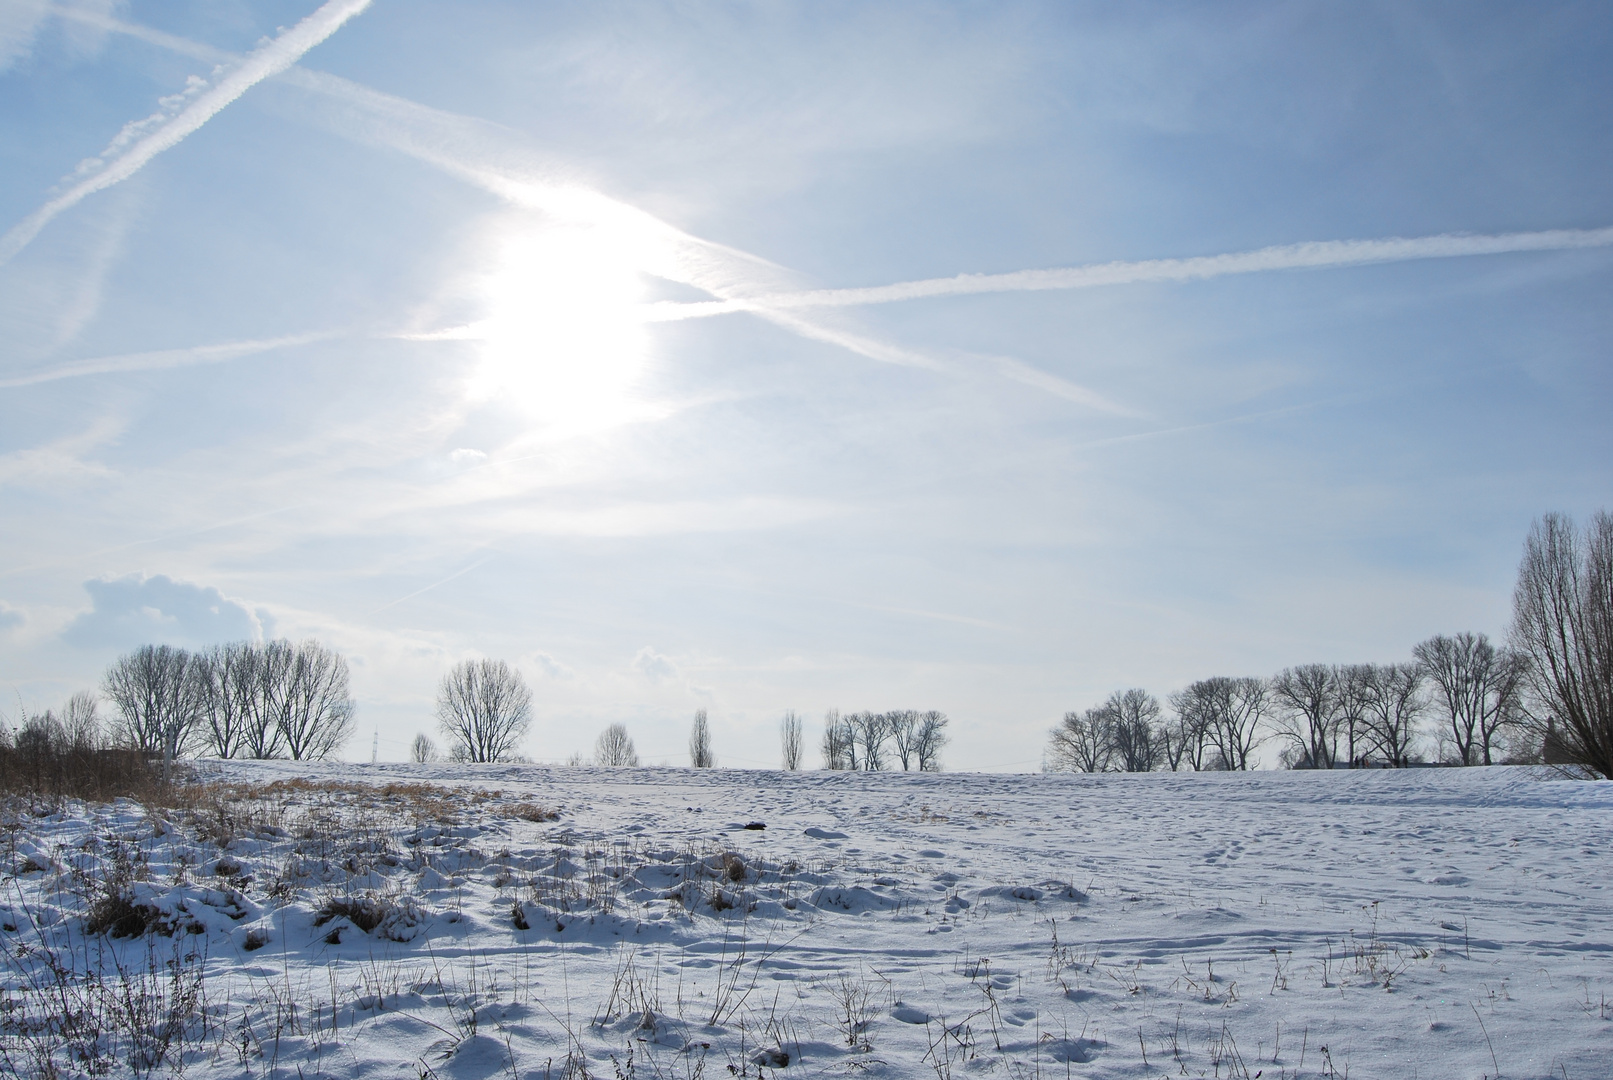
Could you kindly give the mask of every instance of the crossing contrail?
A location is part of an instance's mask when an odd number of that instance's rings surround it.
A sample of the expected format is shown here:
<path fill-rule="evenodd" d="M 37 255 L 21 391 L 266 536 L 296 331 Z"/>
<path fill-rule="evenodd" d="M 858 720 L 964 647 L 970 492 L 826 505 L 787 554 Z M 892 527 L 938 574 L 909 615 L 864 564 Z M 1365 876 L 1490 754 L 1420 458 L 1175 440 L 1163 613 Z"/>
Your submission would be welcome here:
<path fill-rule="evenodd" d="M 101 166 L 82 178 L 70 177 L 70 186 L 35 210 L 0 238 L 0 266 L 8 262 L 25 248 L 53 218 L 90 195 L 128 179 L 158 154 L 175 146 L 260 81 L 284 71 L 370 4 L 371 0 L 328 0 L 322 7 L 288 30 L 243 58 L 237 66 L 223 70 L 215 82 L 198 81 L 179 98 L 186 103 L 171 114 L 162 113 L 126 126 L 101 155 Z"/>
<path fill-rule="evenodd" d="M 353 140 L 403 153 L 501 197 L 512 205 L 566 220 L 585 222 L 637 237 L 642 271 L 695 286 L 715 300 L 647 304 L 639 313 L 649 323 L 749 312 L 800 336 L 833 344 L 876 361 L 940 370 L 958 364 L 826 322 L 830 310 L 960 295 L 1059 290 L 1152 282 L 1181 282 L 1272 271 L 1333 268 L 1421 260 L 1613 246 L 1613 228 L 1563 229 L 1488 235 L 1460 234 L 1303 242 L 1217 255 L 1114 262 L 993 274 L 964 274 L 861 288 L 803 289 L 789 270 L 754 255 L 693 236 L 654 216 L 573 181 L 499 125 L 427 106 L 326 73 L 293 66 L 294 56 L 276 71 L 282 79 L 317 96 L 313 118 Z M 1091 391 L 1010 357 L 979 357 L 1005 376 L 1097 409 L 1125 414 L 1131 412 Z M 103 15 L 58 9 L 60 14 L 199 58 L 221 55 L 211 47 Z M 475 324 L 392 336 L 418 340 L 474 340 L 481 331 Z M 53 372 L 0 383 L 14 385 L 91 372 L 73 364 Z M 165 367 L 168 353 L 116 359 L 140 367 L 140 357 Z M 344 19 L 364 7 L 355 0 Z M 334 0 L 305 23 L 337 5 Z M 8 257 L 0 240 L 0 263 Z"/>
<path fill-rule="evenodd" d="M 1223 276 L 1295 269 L 1332 268 L 1431 259 L 1456 258 L 1538 251 L 1556 251 L 1613 246 L 1612 228 L 1568 229 L 1488 235 L 1442 234 L 1423 237 L 1301 242 L 1221 255 L 1101 263 L 1067 268 L 1026 270 L 995 274 L 966 274 L 869 287 L 796 291 L 714 301 L 662 302 L 649 306 L 646 321 L 671 321 L 731 313 L 863 306 L 958 295 L 1075 289 L 1121 284 L 1202 280 Z"/>

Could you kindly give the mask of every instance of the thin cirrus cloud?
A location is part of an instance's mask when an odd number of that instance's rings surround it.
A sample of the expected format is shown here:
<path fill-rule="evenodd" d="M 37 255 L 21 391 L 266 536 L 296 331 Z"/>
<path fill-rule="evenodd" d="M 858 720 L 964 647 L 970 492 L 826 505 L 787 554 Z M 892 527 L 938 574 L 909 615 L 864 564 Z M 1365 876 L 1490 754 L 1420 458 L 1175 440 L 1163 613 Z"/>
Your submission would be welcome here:
<path fill-rule="evenodd" d="M 0 238 L 0 266 L 8 262 L 24 249 L 53 218 L 93 194 L 130 178 L 156 156 L 178 144 L 261 81 L 284 71 L 370 4 L 371 0 L 328 0 L 323 6 L 283 33 L 240 60 L 238 64 L 221 69 L 213 82 L 194 77 L 185 91 L 162 101 L 163 109 L 149 118 L 127 125 L 100 155 L 65 180 L 66 188 L 34 211 Z"/>

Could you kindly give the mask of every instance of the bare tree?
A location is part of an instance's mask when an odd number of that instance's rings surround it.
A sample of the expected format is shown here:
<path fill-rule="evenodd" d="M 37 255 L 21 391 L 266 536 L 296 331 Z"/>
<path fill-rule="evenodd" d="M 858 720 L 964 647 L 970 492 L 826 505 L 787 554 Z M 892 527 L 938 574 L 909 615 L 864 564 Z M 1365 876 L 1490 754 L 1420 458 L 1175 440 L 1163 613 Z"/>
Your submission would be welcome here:
<path fill-rule="evenodd" d="M 639 759 L 632 740 L 623 724 L 614 722 L 602 732 L 596 741 L 594 760 L 595 765 L 608 767 L 638 767 Z"/>
<path fill-rule="evenodd" d="M 690 747 L 691 765 L 696 768 L 713 768 L 716 762 L 711 748 L 710 731 L 706 711 L 702 709 L 696 711 L 690 737 Z"/>
<path fill-rule="evenodd" d="M 259 668 L 260 648 L 252 642 L 242 641 L 219 645 L 198 656 L 197 680 L 204 712 L 203 735 L 210 753 L 221 758 L 235 758 L 245 751 L 254 715 L 254 697 L 262 692 Z"/>
<path fill-rule="evenodd" d="M 944 713 L 930 709 L 920 716 L 918 730 L 913 739 L 913 749 L 919 772 L 942 772 L 940 754 L 950 739 L 945 731 L 949 721 Z"/>
<path fill-rule="evenodd" d="M 1412 651 L 1430 682 L 1448 724 L 1458 758 L 1463 765 L 1493 764 L 1492 753 L 1499 748 L 1503 731 L 1522 722 L 1521 696 L 1524 668 L 1520 659 L 1506 650 L 1497 650 L 1484 635 L 1465 632 L 1450 636 L 1438 635 L 1418 644 Z"/>
<path fill-rule="evenodd" d="M 1284 669 L 1270 683 L 1277 732 L 1292 743 L 1294 765 L 1299 768 L 1332 769 L 1337 758 L 1340 729 L 1339 688 L 1333 668 L 1323 664 L 1309 664 Z"/>
<path fill-rule="evenodd" d="M 920 714 L 915 710 L 894 710 L 883 714 L 886 731 L 895 750 L 897 759 L 903 771 L 909 771 L 917 762 L 915 741 L 920 727 Z"/>
<path fill-rule="evenodd" d="M 1241 771 L 1251 768 L 1254 750 L 1263 742 L 1262 723 L 1269 709 L 1269 687 L 1266 680 L 1253 677 L 1216 677 L 1196 682 L 1171 697 L 1172 704 L 1190 731 L 1202 733 L 1202 768 Z M 1207 752 L 1213 748 L 1214 758 Z"/>
<path fill-rule="evenodd" d="M 843 721 L 849 728 L 852 734 L 853 755 L 860 753 L 860 766 L 863 771 L 884 771 L 886 767 L 885 743 L 889 734 L 888 721 L 886 715 L 865 711 L 847 715 Z"/>
<path fill-rule="evenodd" d="M 1157 732 L 1160 763 L 1168 770 L 1173 772 L 1180 771 L 1184 765 L 1189 764 L 1187 757 L 1188 742 L 1184 726 L 1178 716 L 1161 722 Z"/>
<path fill-rule="evenodd" d="M 195 655 L 195 670 L 192 676 L 197 682 L 196 690 L 201 714 L 201 738 L 206 752 L 221 758 L 233 757 L 239 740 L 239 719 L 233 710 L 221 710 L 221 697 L 224 689 L 217 670 L 217 655 L 224 646 L 216 646 L 208 651 L 198 651 Z"/>
<path fill-rule="evenodd" d="M 245 756 L 262 759 L 288 756 L 298 760 L 323 759 L 340 748 L 351 734 L 354 704 L 350 696 L 348 666 L 340 654 L 312 639 L 295 645 L 283 639 L 260 644 L 244 641 L 221 645 L 192 656 L 192 672 L 200 717 L 199 734 L 210 753 L 227 758 Z"/>
<path fill-rule="evenodd" d="M 1350 665 L 1335 665 L 1332 670 L 1336 691 L 1336 707 L 1340 733 L 1349 767 L 1354 768 L 1362 764 L 1373 741 L 1370 735 L 1368 709 L 1373 691 L 1369 685 L 1372 664 L 1354 664 Z"/>
<path fill-rule="evenodd" d="M 1184 768 L 1202 772 L 1210 765 L 1209 752 L 1213 745 L 1209 737 L 1208 715 L 1186 691 L 1170 695 L 1171 708 L 1178 714 L 1172 721 L 1161 725 L 1160 732 L 1161 752 L 1169 769 L 1176 772 Z"/>
<path fill-rule="evenodd" d="M 838 710 L 832 709 L 826 713 L 821 748 L 824 769 L 840 771 L 857 769 L 855 741 L 849 726 L 842 718 Z"/>
<path fill-rule="evenodd" d="M 192 656 L 184 650 L 165 645 L 147 645 L 119 658 L 108 668 L 103 680 L 103 691 L 118 710 L 120 734 L 127 745 L 145 753 L 163 755 L 165 777 L 170 763 L 188 749 L 201 716 Z"/>
<path fill-rule="evenodd" d="M 102 727 L 96 695 L 89 691 L 79 691 L 69 697 L 62 710 L 61 722 L 67 742 L 74 750 L 82 752 L 99 748 L 102 744 Z"/>
<path fill-rule="evenodd" d="M 1157 727 L 1161 711 L 1159 701 L 1144 690 L 1136 688 L 1113 694 L 1101 708 L 1108 714 L 1108 729 L 1111 742 L 1113 763 L 1121 772 L 1151 772 L 1159 765 L 1160 745 Z"/>
<path fill-rule="evenodd" d="M 283 757 L 282 724 L 288 705 L 287 697 L 295 669 L 295 647 L 288 641 L 282 639 L 266 642 L 254 648 L 252 662 L 237 669 L 237 674 L 244 682 L 240 693 L 246 712 L 246 721 L 241 734 L 241 750 L 244 756 L 259 759 Z"/>
<path fill-rule="evenodd" d="M 52 711 L 48 709 L 44 713 L 27 716 L 15 734 L 14 745 L 18 753 L 30 757 L 44 758 L 64 753 L 70 748 L 65 727 Z"/>
<path fill-rule="evenodd" d="M 1366 735 L 1386 764 L 1392 767 L 1407 766 L 1416 734 L 1416 723 L 1426 704 L 1421 692 L 1423 680 L 1421 668 L 1414 664 L 1357 665 L 1355 678 L 1360 689 Z"/>
<path fill-rule="evenodd" d="M 451 754 L 455 759 L 473 762 L 496 762 L 506 760 L 524 737 L 531 724 L 531 694 L 519 672 L 503 661 L 483 659 L 478 661 L 462 661 L 443 677 L 439 689 L 436 713 L 442 730 L 449 740 Z"/>
<path fill-rule="evenodd" d="M 787 771 L 797 771 L 801 768 L 803 756 L 803 727 L 802 720 L 793 710 L 786 712 L 782 719 L 780 728 L 783 769 Z"/>
<path fill-rule="evenodd" d="M 345 659 L 335 651 L 310 638 L 295 646 L 289 682 L 280 695 L 279 736 L 292 760 L 322 760 L 340 748 L 351 735 L 355 704 L 349 692 L 349 670 Z"/>
<path fill-rule="evenodd" d="M 419 763 L 428 763 L 438 760 L 438 753 L 436 745 L 426 733 L 422 732 L 416 735 L 411 744 L 410 752 L 412 761 Z"/>
<path fill-rule="evenodd" d="M 1526 676 L 1536 715 L 1533 722 L 1538 736 L 1550 735 L 1554 753 L 1607 779 L 1613 779 L 1613 515 L 1600 511 L 1582 535 L 1568 516 L 1552 513 L 1535 522 L 1528 537 L 1514 594 L 1514 616 L 1510 634 L 1512 645 L 1526 661 Z"/>
<path fill-rule="evenodd" d="M 1112 761 L 1113 741 L 1110 730 L 1112 715 L 1100 707 L 1087 709 L 1083 712 L 1067 712 L 1060 724 L 1051 731 L 1044 767 L 1047 771 L 1078 771 L 1092 773 L 1107 771 Z"/>

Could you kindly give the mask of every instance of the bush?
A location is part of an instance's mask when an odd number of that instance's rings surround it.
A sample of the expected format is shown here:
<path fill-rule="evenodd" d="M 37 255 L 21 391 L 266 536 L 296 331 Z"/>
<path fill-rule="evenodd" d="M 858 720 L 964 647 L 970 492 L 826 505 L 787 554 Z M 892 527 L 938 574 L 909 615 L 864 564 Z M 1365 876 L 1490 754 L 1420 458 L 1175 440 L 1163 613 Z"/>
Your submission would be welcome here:
<path fill-rule="evenodd" d="M 49 713 L 29 720 L 15 738 L 0 728 L 0 795 L 45 797 L 51 799 L 74 798 L 103 802 L 125 796 L 148 804 L 166 801 L 171 785 L 163 780 L 160 759 L 132 750 L 87 744 L 66 738 L 55 726 L 41 722 L 53 719 Z"/>

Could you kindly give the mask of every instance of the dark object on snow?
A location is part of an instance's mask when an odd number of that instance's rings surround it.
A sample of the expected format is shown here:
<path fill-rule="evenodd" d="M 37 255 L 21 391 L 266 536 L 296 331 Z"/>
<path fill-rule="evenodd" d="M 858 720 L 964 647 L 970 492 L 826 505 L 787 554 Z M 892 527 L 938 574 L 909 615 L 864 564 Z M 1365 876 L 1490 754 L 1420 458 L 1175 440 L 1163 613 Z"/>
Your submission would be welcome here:
<path fill-rule="evenodd" d="M 743 826 L 744 830 L 755 831 L 766 830 L 766 824 L 759 821 L 752 821 Z"/>

